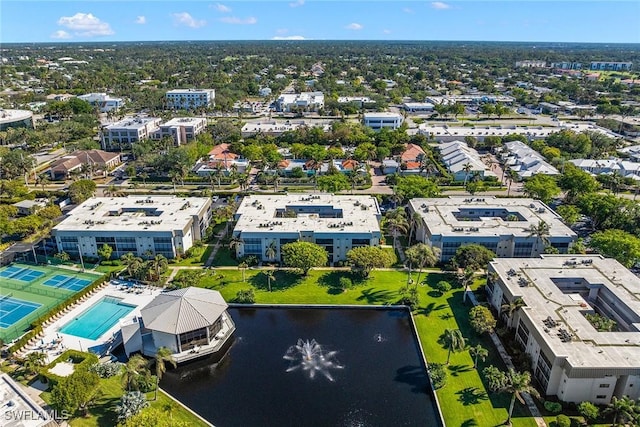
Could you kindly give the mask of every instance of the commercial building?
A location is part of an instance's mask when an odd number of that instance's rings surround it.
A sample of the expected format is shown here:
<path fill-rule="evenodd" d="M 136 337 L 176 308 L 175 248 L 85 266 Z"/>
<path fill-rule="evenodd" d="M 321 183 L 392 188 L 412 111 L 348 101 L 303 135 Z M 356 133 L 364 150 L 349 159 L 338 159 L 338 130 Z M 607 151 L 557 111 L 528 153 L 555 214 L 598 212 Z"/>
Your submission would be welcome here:
<path fill-rule="evenodd" d="M 303 120 L 288 120 L 281 122 L 274 120 L 267 120 L 269 121 L 248 122 L 242 127 L 241 132 L 242 137 L 247 137 L 259 134 L 273 136 L 278 136 L 290 131 L 294 131 L 302 127 L 321 127 L 325 133 L 331 129 L 331 124 L 327 122 L 323 124 L 306 122 Z"/>
<path fill-rule="evenodd" d="M 279 98 L 274 102 L 277 112 L 290 112 L 297 109 L 301 109 L 306 111 L 317 110 L 324 107 L 324 94 L 321 92 L 304 92 L 297 94 L 281 94 Z"/>
<path fill-rule="evenodd" d="M 129 117 L 122 120 L 103 127 L 102 132 L 102 148 L 106 150 L 121 149 L 123 145 L 129 147 L 133 143 L 146 139 L 159 130 L 161 119 L 152 117 Z"/>
<path fill-rule="evenodd" d="M 618 62 L 598 61 L 594 61 L 590 63 L 590 70 L 609 71 L 627 71 L 631 70 L 633 66 L 633 62 Z"/>
<path fill-rule="evenodd" d="M 104 176 L 110 171 L 121 164 L 121 158 L 119 153 L 112 153 L 100 150 L 80 150 L 64 156 L 51 163 L 49 173 L 52 180 L 64 180 L 69 178 L 73 172 L 77 173 L 86 170 L 88 176 L 93 176 L 97 174 Z"/>
<path fill-rule="evenodd" d="M 509 135 L 518 134 L 525 135 L 528 140 L 544 139 L 551 134 L 560 130 L 560 128 L 536 126 L 517 126 L 513 125 L 495 126 L 471 126 L 467 127 L 461 126 L 435 125 L 423 123 L 418 126 L 418 132 L 429 137 L 439 142 L 451 142 L 457 140 L 462 140 L 467 136 L 476 138 L 479 141 L 483 141 L 487 136 L 503 137 Z"/>
<path fill-rule="evenodd" d="M 207 198 L 164 196 L 130 196 L 113 198 L 90 198 L 71 211 L 67 218 L 54 227 L 52 232 L 59 252 L 66 252 L 73 256 L 78 256 L 79 252 L 86 257 L 98 257 L 98 251 L 105 243 L 113 248 L 113 257 L 117 258 L 129 252 L 141 257 L 146 257 L 150 254 L 161 254 L 168 258 L 173 258 L 179 254 L 184 254 L 196 241 L 201 239 L 210 223 L 211 215 L 211 199 Z"/>
<path fill-rule="evenodd" d="M 79 99 L 86 101 L 92 105 L 99 108 L 99 111 L 104 113 L 117 110 L 123 106 L 124 102 L 122 98 L 111 97 L 111 96 L 105 93 L 91 93 L 87 94 L 78 96 Z"/>
<path fill-rule="evenodd" d="M 34 128 L 33 113 L 32 111 L 24 110 L 12 110 L 0 109 L 0 131 L 4 131 L 10 128 L 23 128 L 32 129 Z"/>
<path fill-rule="evenodd" d="M 228 305 L 218 291 L 200 288 L 190 287 L 161 293 L 140 310 L 141 315 L 120 324 L 126 356 L 138 351 L 149 357 L 154 357 L 160 347 L 170 349 L 174 361 L 180 363 L 218 352 L 235 331 L 235 324 L 227 311 Z"/>
<path fill-rule="evenodd" d="M 516 61 L 515 66 L 515 67 L 520 68 L 545 68 L 546 66 L 546 61 L 536 60 L 523 60 L 521 61 Z"/>
<path fill-rule="evenodd" d="M 206 130 L 207 123 L 207 119 L 203 117 L 185 117 L 181 118 L 175 118 L 159 125 L 159 128 L 150 134 L 150 138 L 158 140 L 167 137 L 172 137 L 176 146 L 182 145 L 194 139 L 199 134 Z"/>
<path fill-rule="evenodd" d="M 534 377 L 544 394 L 556 396 L 562 401 L 578 403 L 586 400 L 599 405 L 608 404 L 613 397 L 627 396 L 634 400 L 640 397 L 640 286 L 640 279 L 616 261 L 596 255 L 543 255 L 538 258 L 520 259 L 495 259 L 489 264 L 487 289 L 488 299 L 492 307 L 499 311 L 504 304 L 522 299 L 525 306 L 516 311 L 510 320 L 504 313 L 505 320 L 516 330 L 515 339 L 531 358 Z M 595 314 L 616 322 L 610 331 L 598 331 L 586 316 Z"/>
<path fill-rule="evenodd" d="M 549 229 L 547 237 L 548 245 L 554 247 L 561 253 L 566 253 L 578 236 L 563 223 L 561 217 L 543 203 L 537 200 L 521 198 L 512 198 L 498 199 L 494 197 L 452 197 L 446 198 L 421 198 L 409 200 L 409 209 L 411 213 L 417 212 L 420 217 L 416 231 L 416 239 L 440 250 L 440 261 L 449 261 L 459 247 L 468 244 L 479 244 L 493 251 L 499 257 L 528 257 L 537 256 L 544 252 L 546 245 L 543 238 L 532 234 L 531 227 L 536 227 L 542 222 L 546 223 Z"/>
<path fill-rule="evenodd" d="M 506 95 L 478 94 L 458 95 L 436 96 L 430 96 L 426 98 L 426 101 L 435 105 L 438 104 L 442 104 L 446 105 L 458 103 L 468 105 L 488 103 L 499 103 L 511 105 L 515 101 L 514 97 Z"/>
<path fill-rule="evenodd" d="M 378 112 L 374 113 L 364 113 L 364 126 L 368 127 L 374 130 L 379 130 L 383 128 L 398 129 L 402 125 L 403 121 L 403 116 L 399 114 L 387 112 Z"/>
<path fill-rule="evenodd" d="M 402 108 L 406 111 L 412 113 L 428 113 L 433 112 L 435 106 L 431 103 L 415 102 L 407 102 L 402 104 Z"/>
<path fill-rule="evenodd" d="M 165 95 L 165 100 L 168 109 L 187 109 L 206 108 L 214 106 L 215 100 L 215 89 L 175 89 L 168 91 Z"/>
<path fill-rule="evenodd" d="M 358 195 L 340 196 L 329 194 L 288 194 L 284 195 L 255 195 L 245 196 L 235 215 L 236 224 L 233 231 L 233 236 L 240 239 L 241 244 L 236 247 L 236 255 L 240 257 L 252 255 L 263 261 L 281 261 L 281 245 L 297 241 L 308 241 L 321 245 L 328 251 L 330 264 L 345 260 L 347 252 L 354 247 L 379 245 L 381 236 L 380 226 L 381 212 L 375 197 Z"/>
<path fill-rule="evenodd" d="M 337 98 L 337 102 L 341 104 L 350 104 L 348 103 L 354 104 L 360 108 L 366 105 L 371 105 L 376 103 L 376 101 L 366 96 L 343 96 Z"/>

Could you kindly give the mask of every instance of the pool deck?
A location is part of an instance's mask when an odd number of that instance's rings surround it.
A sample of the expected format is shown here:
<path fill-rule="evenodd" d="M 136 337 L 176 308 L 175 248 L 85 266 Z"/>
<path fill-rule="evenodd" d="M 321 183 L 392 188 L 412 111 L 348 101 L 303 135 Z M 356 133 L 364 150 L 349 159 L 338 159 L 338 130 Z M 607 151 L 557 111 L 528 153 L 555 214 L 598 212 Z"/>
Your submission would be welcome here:
<path fill-rule="evenodd" d="M 108 344 L 112 339 L 115 333 L 120 330 L 120 322 L 129 318 L 140 316 L 140 309 L 161 293 L 161 288 L 145 287 L 142 293 L 129 292 L 122 290 L 120 285 L 112 282 L 48 326 L 44 330 L 44 336 L 33 351 L 44 351 L 47 355 L 48 362 L 52 361 L 66 349 L 86 351 L 90 348 Z M 104 297 L 113 297 L 122 299 L 122 303 L 137 306 L 96 340 L 92 340 L 58 332 L 61 328 Z"/>

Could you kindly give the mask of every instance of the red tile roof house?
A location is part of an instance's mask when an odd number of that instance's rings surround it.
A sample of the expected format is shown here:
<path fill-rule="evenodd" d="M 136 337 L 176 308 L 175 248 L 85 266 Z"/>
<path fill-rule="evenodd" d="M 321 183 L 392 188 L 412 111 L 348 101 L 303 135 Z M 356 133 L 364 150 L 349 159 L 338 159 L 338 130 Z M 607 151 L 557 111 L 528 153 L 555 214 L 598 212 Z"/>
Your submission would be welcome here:
<path fill-rule="evenodd" d="M 76 151 L 57 160 L 51 163 L 49 171 L 52 180 L 61 180 L 68 179 L 72 172 L 76 171 L 80 172 L 85 165 L 91 168 L 93 175 L 100 174 L 105 177 L 108 172 L 113 169 L 121 163 L 121 158 L 119 153 L 113 153 L 100 150 L 87 150 L 85 151 Z"/>
<path fill-rule="evenodd" d="M 425 155 L 425 151 L 419 146 L 415 144 L 410 143 L 405 150 L 401 155 L 400 168 L 403 174 L 419 174 L 421 162 Z"/>

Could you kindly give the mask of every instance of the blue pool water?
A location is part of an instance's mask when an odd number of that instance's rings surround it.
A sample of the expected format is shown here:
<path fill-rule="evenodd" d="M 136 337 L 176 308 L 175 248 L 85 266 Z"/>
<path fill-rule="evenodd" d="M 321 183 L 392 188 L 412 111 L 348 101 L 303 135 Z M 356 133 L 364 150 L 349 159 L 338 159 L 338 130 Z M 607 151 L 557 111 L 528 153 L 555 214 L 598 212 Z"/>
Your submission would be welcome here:
<path fill-rule="evenodd" d="M 120 299 L 111 297 L 105 297 L 83 312 L 73 320 L 64 325 L 60 330 L 61 333 L 72 335 L 93 340 L 96 340 L 117 323 L 120 319 L 133 310 L 136 306 L 122 303 Z"/>

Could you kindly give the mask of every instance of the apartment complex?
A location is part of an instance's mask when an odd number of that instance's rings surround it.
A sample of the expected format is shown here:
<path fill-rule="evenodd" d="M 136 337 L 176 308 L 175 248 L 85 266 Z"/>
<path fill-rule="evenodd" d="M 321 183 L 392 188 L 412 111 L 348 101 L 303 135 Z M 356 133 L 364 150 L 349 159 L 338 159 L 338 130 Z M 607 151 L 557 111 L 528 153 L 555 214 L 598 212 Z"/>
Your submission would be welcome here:
<path fill-rule="evenodd" d="M 182 145 L 194 139 L 199 134 L 206 130 L 207 123 L 207 119 L 202 117 L 184 117 L 182 118 L 175 118 L 159 125 L 158 129 L 151 133 L 150 138 L 158 140 L 167 137 L 172 137 L 176 146 Z"/>
<path fill-rule="evenodd" d="M 130 117 L 103 127 L 102 132 L 102 148 L 106 150 L 115 149 L 120 149 L 122 144 L 129 146 L 133 143 L 145 139 L 150 138 L 152 134 L 158 130 L 161 122 L 161 118 L 147 117 Z"/>
<path fill-rule="evenodd" d="M 104 113 L 117 110 L 124 105 L 124 100 L 121 98 L 112 97 L 105 93 L 92 93 L 78 96 L 79 99 L 86 101 L 92 105 L 99 108 L 99 111 Z"/>
<path fill-rule="evenodd" d="M 329 194 L 288 194 L 284 195 L 250 195 L 244 197 L 235 215 L 236 224 L 233 231 L 233 236 L 241 239 L 241 244 L 237 246 L 236 253 L 238 257 L 253 255 L 262 261 L 281 261 L 281 245 L 297 241 L 310 241 L 322 246 L 328 251 L 330 264 L 345 260 L 347 252 L 354 247 L 379 245 L 381 236 L 380 226 L 381 212 L 375 197 L 358 195 L 340 196 Z"/>
<path fill-rule="evenodd" d="M 504 145 L 504 150 L 502 155 L 506 165 L 517 174 L 520 179 L 528 178 L 536 174 L 554 175 L 558 175 L 559 171 L 545 160 L 541 154 L 534 150 L 526 144 L 520 141 L 510 141 Z"/>
<path fill-rule="evenodd" d="M 129 196 L 114 198 L 90 198 L 71 211 L 67 218 L 53 228 L 52 232 L 59 252 L 66 252 L 73 256 L 98 257 L 98 251 L 105 243 L 113 248 L 113 257 L 117 258 L 129 252 L 144 258 L 150 254 L 161 254 L 168 258 L 173 258 L 178 254 L 183 254 L 192 247 L 194 242 L 201 239 L 210 223 L 211 215 L 211 198 L 163 196 Z"/>
<path fill-rule="evenodd" d="M 215 89 L 175 89 L 167 92 L 165 96 L 166 105 L 168 109 L 187 109 L 206 108 L 214 106 L 215 102 Z"/>
<path fill-rule="evenodd" d="M 566 253 L 578 236 L 563 223 L 561 217 L 542 202 L 532 199 L 498 199 L 494 197 L 469 198 L 452 196 L 448 198 L 420 198 L 410 200 L 408 208 L 411 214 L 417 212 L 420 217 L 416 231 L 416 239 L 440 250 L 440 260 L 445 262 L 451 259 L 459 247 L 468 244 L 479 244 L 493 251 L 499 257 L 534 257 L 544 252 L 545 246 L 544 239 L 531 233 L 530 229 L 543 222 L 547 224 L 549 229 L 548 236 L 544 236 L 548 241 L 548 245 L 554 247 L 561 253 Z"/>
<path fill-rule="evenodd" d="M 545 394 L 557 396 L 562 401 L 578 403 L 588 401 L 601 405 L 608 404 L 613 397 L 629 396 L 632 400 L 640 397 L 640 296 L 640 279 L 616 261 L 596 255 L 544 255 L 538 258 L 522 259 L 495 259 L 489 264 L 488 299 L 492 307 L 500 312 L 502 305 L 521 298 L 526 305 L 515 312 L 512 318 L 504 317 L 516 331 L 516 340 L 531 358 L 534 377 Z M 597 314 L 617 322 L 612 331 L 598 331 L 585 316 Z"/>
<path fill-rule="evenodd" d="M 378 112 L 374 113 L 364 113 L 364 126 L 365 126 L 377 131 L 383 128 L 388 128 L 393 130 L 398 128 L 402 125 L 403 121 L 403 116 L 399 114 L 387 112 Z"/>
<path fill-rule="evenodd" d="M 459 141 L 451 141 L 453 142 L 439 144 L 437 148 L 440 152 L 442 161 L 445 165 L 452 176 L 454 181 L 461 182 L 468 182 L 468 180 L 475 176 L 482 178 L 489 176 L 496 176 L 488 168 L 482 160 L 478 152 L 474 149 L 469 147 L 465 142 Z"/>
<path fill-rule="evenodd" d="M 277 111 L 282 112 L 290 112 L 297 109 L 310 110 L 317 110 L 324 107 L 324 94 L 321 92 L 304 92 L 297 94 L 281 94 L 274 104 Z"/>

